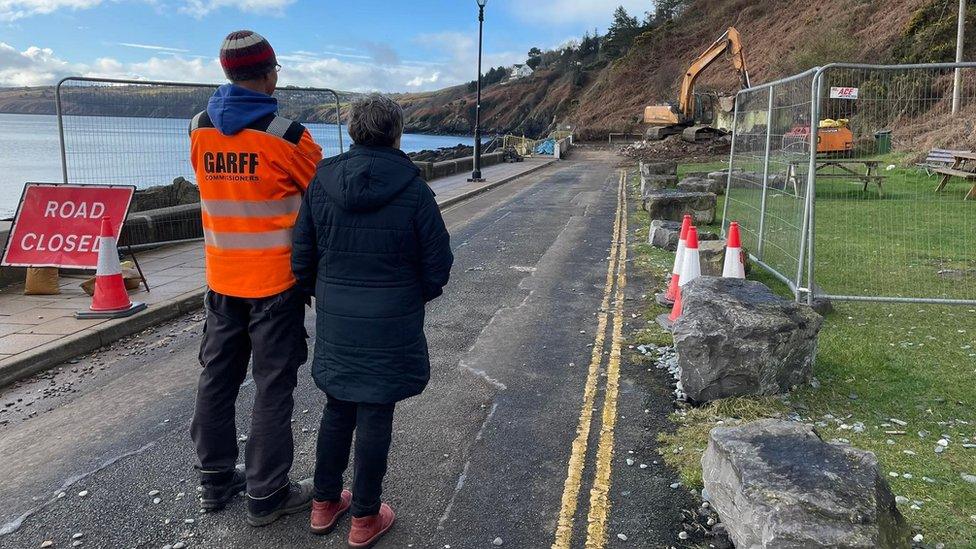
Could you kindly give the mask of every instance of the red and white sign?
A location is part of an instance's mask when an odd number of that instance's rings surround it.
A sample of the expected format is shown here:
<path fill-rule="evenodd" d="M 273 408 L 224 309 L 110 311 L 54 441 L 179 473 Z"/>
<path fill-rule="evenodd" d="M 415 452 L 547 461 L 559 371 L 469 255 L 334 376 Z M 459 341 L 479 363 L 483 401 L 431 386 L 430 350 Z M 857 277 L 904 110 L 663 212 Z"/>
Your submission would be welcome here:
<path fill-rule="evenodd" d="M 859 89 L 856 87 L 830 87 L 830 99 L 847 99 L 854 100 L 858 99 Z"/>
<path fill-rule="evenodd" d="M 95 268 L 98 261 L 98 248 L 101 219 L 106 216 L 111 218 L 113 232 L 117 236 L 126 218 L 135 187 L 130 186 L 73 185 L 28 183 L 25 187 L 0 265 L 10 266 Z"/>

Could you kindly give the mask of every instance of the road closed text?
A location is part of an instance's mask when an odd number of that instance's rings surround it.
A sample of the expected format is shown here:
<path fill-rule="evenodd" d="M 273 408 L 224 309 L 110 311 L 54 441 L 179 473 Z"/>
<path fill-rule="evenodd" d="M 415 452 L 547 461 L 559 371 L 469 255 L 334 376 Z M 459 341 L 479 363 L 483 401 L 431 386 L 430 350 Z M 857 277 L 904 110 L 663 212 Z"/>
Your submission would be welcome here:
<path fill-rule="evenodd" d="M 66 235 L 57 233 L 53 234 L 38 234 L 28 232 L 21 237 L 20 246 L 25 251 L 50 252 L 66 252 L 97 253 L 99 240 L 97 236 L 70 234 Z"/>
<path fill-rule="evenodd" d="M 93 268 L 97 265 L 103 219 L 108 219 L 112 236 L 118 236 L 127 214 L 134 190 L 132 186 L 116 186 L 27 183 L 9 239 L 9 245 L 0 263 L 17 266 L 49 266 L 77 268 Z"/>

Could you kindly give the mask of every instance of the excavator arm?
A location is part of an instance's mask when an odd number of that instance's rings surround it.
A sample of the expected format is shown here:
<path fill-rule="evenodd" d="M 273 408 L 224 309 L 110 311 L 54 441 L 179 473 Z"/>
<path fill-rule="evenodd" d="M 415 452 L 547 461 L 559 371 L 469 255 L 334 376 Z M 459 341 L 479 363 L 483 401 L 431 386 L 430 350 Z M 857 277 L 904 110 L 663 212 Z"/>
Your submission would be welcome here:
<path fill-rule="evenodd" d="M 738 31 L 733 27 L 729 27 L 727 31 L 693 62 L 684 76 L 679 97 L 679 110 L 686 119 L 693 119 L 695 114 L 695 101 L 694 90 L 696 81 L 703 71 L 707 69 L 713 62 L 726 52 L 730 52 L 733 65 L 740 77 L 740 84 L 742 88 L 750 88 L 751 84 L 744 56 L 741 37 Z"/>

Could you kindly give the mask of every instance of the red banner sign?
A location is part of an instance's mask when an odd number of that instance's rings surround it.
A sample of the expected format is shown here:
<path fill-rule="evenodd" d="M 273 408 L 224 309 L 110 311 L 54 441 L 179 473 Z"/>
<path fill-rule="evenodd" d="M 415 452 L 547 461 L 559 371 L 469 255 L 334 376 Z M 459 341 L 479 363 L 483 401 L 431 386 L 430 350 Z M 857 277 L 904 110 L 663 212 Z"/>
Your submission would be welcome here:
<path fill-rule="evenodd" d="M 0 265 L 9 266 L 95 268 L 97 264 L 99 234 L 102 217 L 111 217 L 114 233 L 117 237 L 126 217 L 135 188 L 130 186 L 74 185 L 27 183 L 25 187 Z"/>

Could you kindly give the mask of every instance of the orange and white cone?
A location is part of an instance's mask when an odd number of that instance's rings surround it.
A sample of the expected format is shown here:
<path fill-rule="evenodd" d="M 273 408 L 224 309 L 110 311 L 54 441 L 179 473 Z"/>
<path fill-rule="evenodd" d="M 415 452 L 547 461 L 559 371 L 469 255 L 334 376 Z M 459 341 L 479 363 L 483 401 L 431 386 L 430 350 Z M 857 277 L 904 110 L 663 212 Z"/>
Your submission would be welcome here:
<path fill-rule="evenodd" d="M 95 280 L 95 286 L 90 311 L 83 311 L 76 313 L 76 318 L 116 318 L 128 316 L 147 307 L 144 303 L 133 303 L 129 298 L 122 275 L 122 270 L 118 254 L 116 239 L 112 231 L 111 221 L 109 217 L 103 217 L 99 237 L 98 259 Z"/>
<path fill-rule="evenodd" d="M 665 294 L 664 300 L 672 304 L 676 298 L 680 278 L 681 264 L 685 250 L 688 231 L 692 224 L 692 220 L 691 215 L 685 214 L 683 219 L 678 242 L 670 283 Z"/>
<path fill-rule="evenodd" d="M 672 322 L 676 321 L 682 314 L 682 289 L 694 280 L 701 276 L 701 272 L 697 230 L 694 226 L 689 228 L 684 256 L 682 264 L 678 289 L 673 309 L 668 319 Z"/>
<path fill-rule="evenodd" d="M 739 227 L 737 222 L 731 222 L 729 228 L 727 244 L 725 252 L 723 272 L 722 276 L 726 278 L 734 278 L 745 279 L 745 269 L 741 244 Z"/>

